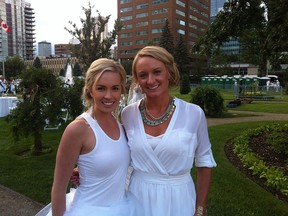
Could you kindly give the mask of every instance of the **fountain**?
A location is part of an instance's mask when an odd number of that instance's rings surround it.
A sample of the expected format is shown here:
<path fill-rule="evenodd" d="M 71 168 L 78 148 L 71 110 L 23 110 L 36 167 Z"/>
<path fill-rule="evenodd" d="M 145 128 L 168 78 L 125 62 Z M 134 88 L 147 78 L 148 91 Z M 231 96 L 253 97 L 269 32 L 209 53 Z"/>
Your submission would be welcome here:
<path fill-rule="evenodd" d="M 64 82 L 69 85 L 74 84 L 73 79 L 72 71 L 72 67 L 70 63 L 69 64 L 68 62 L 66 71 L 65 75 Z"/>

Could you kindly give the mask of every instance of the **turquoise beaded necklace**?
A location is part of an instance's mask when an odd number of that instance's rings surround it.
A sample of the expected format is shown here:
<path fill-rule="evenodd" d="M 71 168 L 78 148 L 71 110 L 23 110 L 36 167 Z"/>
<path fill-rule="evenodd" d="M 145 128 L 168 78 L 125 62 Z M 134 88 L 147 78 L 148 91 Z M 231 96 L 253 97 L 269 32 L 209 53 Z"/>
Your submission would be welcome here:
<path fill-rule="evenodd" d="M 171 97 L 169 100 L 169 104 L 167 109 L 164 114 L 157 118 L 150 114 L 146 106 L 146 101 L 144 97 L 141 102 L 139 107 L 142 119 L 142 120 L 146 125 L 151 126 L 156 126 L 163 123 L 163 122 L 167 121 L 174 111 L 176 107 L 174 103 L 174 97 Z M 148 115 L 152 120 L 148 119 L 147 116 Z"/>

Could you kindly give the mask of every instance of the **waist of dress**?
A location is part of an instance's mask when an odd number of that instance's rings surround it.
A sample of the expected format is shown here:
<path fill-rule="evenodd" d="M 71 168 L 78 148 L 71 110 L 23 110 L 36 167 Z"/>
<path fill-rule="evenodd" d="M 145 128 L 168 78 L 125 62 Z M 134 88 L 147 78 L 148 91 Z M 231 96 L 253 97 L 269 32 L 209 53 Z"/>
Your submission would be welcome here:
<path fill-rule="evenodd" d="M 185 184 L 191 182 L 192 182 L 192 178 L 189 172 L 181 175 L 166 175 L 154 173 L 147 173 L 135 170 L 134 169 L 132 176 L 133 174 L 133 178 L 139 179 L 142 181 L 149 182 L 147 183 L 162 184 L 171 184 L 176 185 Z"/>

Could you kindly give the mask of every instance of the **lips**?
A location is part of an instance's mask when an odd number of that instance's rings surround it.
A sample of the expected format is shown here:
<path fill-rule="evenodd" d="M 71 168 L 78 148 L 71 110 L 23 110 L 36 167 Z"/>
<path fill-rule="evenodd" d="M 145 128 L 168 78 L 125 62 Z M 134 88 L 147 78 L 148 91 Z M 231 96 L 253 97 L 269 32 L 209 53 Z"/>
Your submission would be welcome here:
<path fill-rule="evenodd" d="M 148 86 L 147 89 L 152 90 L 153 90 L 157 89 L 159 85 L 154 85 L 156 86 Z"/>
<path fill-rule="evenodd" d="M 104 105 L 109 106 L 113 105 L 115 103 L 113 102 L 102 102 Z"/>

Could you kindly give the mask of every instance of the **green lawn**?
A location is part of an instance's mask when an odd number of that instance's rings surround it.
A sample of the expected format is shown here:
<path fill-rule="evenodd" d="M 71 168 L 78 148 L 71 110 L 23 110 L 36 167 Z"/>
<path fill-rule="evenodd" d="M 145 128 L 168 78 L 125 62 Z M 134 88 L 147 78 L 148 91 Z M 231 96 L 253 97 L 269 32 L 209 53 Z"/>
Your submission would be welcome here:
<path fill-rule="evenodd" d="M 250 123 L 243 123 L 214 126 L 209 128 L 209 132 L 215 159 L 217 163 L 217 167 L 213 171 L 213 176 L 208 205 L 208 215 L 219 216 L 247 216 L 251 215 L 256 216 L 288 216 L 288 203 L 279 200 L 261 187 L 249 179 L 234 167 L 228 160 L 225 155 L 224 148 L 225 143 L 230 139 L 240 135 L 242 131 L 259 126 L 262 124 L 268 124 L 268 122 L 258 122 Z M 39 156 L 19 155 L 22 151 L 31 147 L 32 141 L 28 139 L 24 139 L 17 143 L 14 143 L 9 131 L 8 126 L 4 118 L 0 118 L 0 133 L 1 137 L 0 144 L 0 184 L 19 192 L 41 203 L 46 204 L 50 202 L 50 192 L 53 179 L 53 173 L 57 148 L 62 132 L 61 130 L 49 131 L 44 132 L 43 140 L 44 144 L 50 146 L 53 151 L 49 153 Z M 264 111 L 271 112 L 275 110 L 282 113 L 287 113 L 287 103 L 278 102 L 253 103 L 238 107 L 244 110 Z M 189 99 L 189 95 L 179 96 L 175 94 L 177 97 Z"/>

